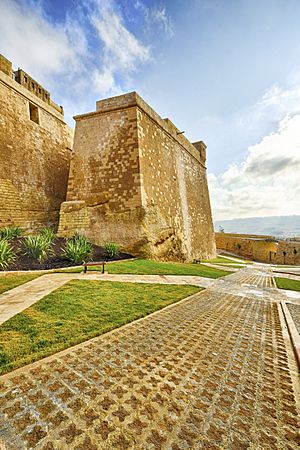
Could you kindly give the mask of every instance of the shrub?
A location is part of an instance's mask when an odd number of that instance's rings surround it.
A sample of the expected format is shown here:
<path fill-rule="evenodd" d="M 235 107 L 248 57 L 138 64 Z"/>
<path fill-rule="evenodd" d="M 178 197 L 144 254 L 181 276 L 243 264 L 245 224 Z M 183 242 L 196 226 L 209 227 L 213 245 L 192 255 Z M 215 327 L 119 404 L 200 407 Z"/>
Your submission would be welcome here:
<path fill-rule="evenodd" d="M 56 235 L 53 229 L 49 227 L 45 227 L 40 230 L 40 235 L 44 236 L 46 238 L 52 243 L 54 240 L 56 236 Z"/>
<path fill-rule="evenodd" d="M 0 268 L 3 270 L 7 268 L 16 258 L 16 255 L 11 246 L 9 242 L 5 239 L 1 239 L 0 242 Z"/>
<path fill-rule="evenodd" d="M 74 237 L 66 240 L 65 247 L 63 251 L 63 255 L 69 260 L 77 264 L 81 264 L 85 261 L 91 258 L 93 254 L 93 247 L 91 243 L 87 241 L 85 237 L 81 235 L 75 235 Z"/>
<path fill-rule="evenodd" d="M 0 239 L 11 240 L 22 235 L 22 229 L 19 227 L 6 227 L 2 229 L 0 229 Z"/>
<path fill-rule="evenodd" d="M 25 250 L 25 255 L 31 258 L 38 260 L 40 263 L 48 257 L 53 254 L 51 247 L 52 243 L 47 236 L 44 236 L 40 234 L 36 236 L 30 236 L 24 239 L 23 245 Z"/>
<path fill-rule="evenodd" d="M 107 257 L 111 259 L 118 256 L 119 254 L 119 246 L 117 243 L 113 242 L 107 242 L 104 247 L 105 251 Z"/>

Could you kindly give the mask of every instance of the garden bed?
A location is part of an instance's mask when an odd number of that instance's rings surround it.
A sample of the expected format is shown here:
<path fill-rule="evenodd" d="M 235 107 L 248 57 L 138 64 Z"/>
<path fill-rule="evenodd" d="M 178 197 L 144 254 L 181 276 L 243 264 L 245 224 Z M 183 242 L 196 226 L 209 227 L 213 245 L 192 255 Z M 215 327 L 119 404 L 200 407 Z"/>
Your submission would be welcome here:
<path fill-rule="evenodd" d="M 61 268 L 78 266 L 78 262 L 77 264 L 65 258 L 62 253 L 65 246 L 66 239 L 61 237 L 57 238 L 53 241 L 52 248 L 54 255 L 43 261 L 40 264 L 38 260 L 35 260 L 25 255 L 22 244 L 24 237 L 20 237 L 14 239 L 10 242 L 15 252 L 17 252 L 17 259 L 11 264 L 7 270 L 12 271 L 40 270 Z M 101 261 L 108 260 L 107 256 L 103 247 L 93 245 L 93 261 Z M 121 252 L 120 251 L 117 257 L 109 259 L 109 261 L 118 260 L 122 260 L 132 258 L 132 255 Z"/>

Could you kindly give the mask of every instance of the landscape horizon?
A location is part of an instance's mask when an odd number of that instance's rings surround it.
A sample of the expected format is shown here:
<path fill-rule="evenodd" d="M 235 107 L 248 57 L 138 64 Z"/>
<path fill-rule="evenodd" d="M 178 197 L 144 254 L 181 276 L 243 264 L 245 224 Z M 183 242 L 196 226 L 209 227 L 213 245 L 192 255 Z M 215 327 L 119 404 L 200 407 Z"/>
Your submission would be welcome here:
<path fill-rule="evenodd" d="M 300 237 L 300 215 L 289 215 L 287 216 L 267 216 L 243 218 L 237 218 L 222 220 L 214 220 L 214 227 L 216 232 L 218 232 L 220 227 L 227 233 L 253 234 L 266 235 L 271 235 L 280 238 Z"/>

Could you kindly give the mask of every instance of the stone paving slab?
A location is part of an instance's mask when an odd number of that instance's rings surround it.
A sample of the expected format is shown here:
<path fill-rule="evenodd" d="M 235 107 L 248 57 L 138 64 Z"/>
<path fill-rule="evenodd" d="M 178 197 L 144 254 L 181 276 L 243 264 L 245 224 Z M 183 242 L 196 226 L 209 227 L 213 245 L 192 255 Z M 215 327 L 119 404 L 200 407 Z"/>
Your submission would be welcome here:
<path fill-rule="evenodd" d="M 215 280 L 208 278 L 193 276 L 148 275 L 119 275 L 101 274 L 97 272 L 85 274 L 81 273 L 53 273 L 45 275 L 23 284 L 0 295 L 0 324 L 32 305 L 42 298 L 70 281 L 75 279 L 128 282 L 168 284 L 186 284 L 204 287 L 210 286 Z"/>
<path fill-rule="evenodd" d="M 295 450 L 299 448 L 297 410 L 285 341 L 283 336 L 277 303 L 263 297 L 239 295 L 217 291 L 220 282 L 202 292 L 140 320 L 34 364 L 0 377 L 1 394 L 0 401 L 0 439 L 4 448 L 17 450 L 31 448 L 47 450 L 60 449 L 88 450 L 105 449 L 162 449 L 166 450 L 197 449 L 215 449 L 238 450 L 249 449 Z M 232 285 L 243 289 L 243 278 L 233 274 Z M 261 287 L 262 292 L 267 292 L 267 288 Z M 257 284 L 262 282 L 258 275 Z"/>
<path fill-rule="evenodd" d="M 204 277 L 183 275 L 185 276 L 173 275 L 139 275 L 123 274 L 125 275 L 117 274 L 103 274 L 100 279 L 104 281 L 114 281 L 138 283 L 145 283 L 174 284 L 182 285 L 186 284 L 189 285 L 193 285 L 201 287 L 208 287 L 212 285 L 215 281 L 215 279 Z"/>
<path fill-rule="evenodd" d="M 223 265 L 219 264 L 207 263 L 203 262 L 202 265 L 205 265 L 209 267 L 225 271 L 232 272 L 236 272 L 240 270 L 239 268 L 235 268 L 229 265 L 230 264 L 225 264 Z M 242 269 L 242 266 L 241 267 Z"/>

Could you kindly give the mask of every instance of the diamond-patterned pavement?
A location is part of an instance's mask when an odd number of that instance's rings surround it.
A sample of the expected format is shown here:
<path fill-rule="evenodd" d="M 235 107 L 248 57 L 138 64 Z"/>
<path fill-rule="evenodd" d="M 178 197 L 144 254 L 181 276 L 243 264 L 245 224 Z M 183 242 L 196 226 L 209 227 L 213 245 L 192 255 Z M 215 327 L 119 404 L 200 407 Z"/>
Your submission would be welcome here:
<path fill-rule="evenodd" d="M 224 292 L 222 281 L 217 281 L 213 287 L 150 316 L 10 374 L 0 377 L 1 394 L 0 403 L 0 447 L 14 450 L 32 448 L 47 450 L 62 449 L 90 450 L 95 449 L 226 449 L 230 450 L 255 449 L 299 449 L 296 402 L 294 395 L 286 345 L 282 332 L 277 301 L 258 296 L 243 294 L 243 285 L 258 286 L 264 294 L 273 283 L 269 274 L 259 274 L 250 279 L 249 271 L 245 270 L 226 277 L 227 292 L 231 282 L 234 293 Z"/>

